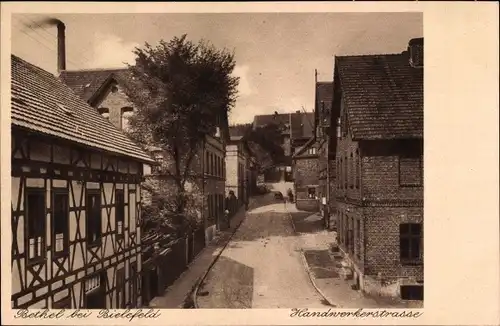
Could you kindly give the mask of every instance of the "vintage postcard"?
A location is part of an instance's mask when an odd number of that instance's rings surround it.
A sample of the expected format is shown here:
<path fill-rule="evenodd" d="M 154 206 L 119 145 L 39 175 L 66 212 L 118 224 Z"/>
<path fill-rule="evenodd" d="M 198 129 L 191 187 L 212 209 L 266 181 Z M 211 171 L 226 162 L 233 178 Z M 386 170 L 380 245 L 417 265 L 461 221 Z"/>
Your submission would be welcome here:
<path fill-rule="evenodd" d="M 2 3 L 2 324 L 140 325 L 395 324 L 494 324 L 499 321 L 498 190 L 498 5 L 491 3 L 345 2 L 299 3 Z"/>

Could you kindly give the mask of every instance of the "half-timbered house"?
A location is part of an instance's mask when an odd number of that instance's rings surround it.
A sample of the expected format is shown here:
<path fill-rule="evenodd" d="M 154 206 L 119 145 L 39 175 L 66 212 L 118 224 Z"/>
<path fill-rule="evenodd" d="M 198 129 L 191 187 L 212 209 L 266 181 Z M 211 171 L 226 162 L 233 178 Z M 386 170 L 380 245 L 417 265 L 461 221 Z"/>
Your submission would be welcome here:
<path fill-rule="evenodd" d="M 141 306 L 140 288 L 141 258 L 140 242 L 141 190 L 139 186 L 143 172 L 143 164 L 152 162 L 151 158 L 55 76 L 17 57 L 12 55 L 11 99 L 12 179 L 11 193 L 12 215 L 12 293 L 11 300 L 13 308 L 120 308 Z"/>

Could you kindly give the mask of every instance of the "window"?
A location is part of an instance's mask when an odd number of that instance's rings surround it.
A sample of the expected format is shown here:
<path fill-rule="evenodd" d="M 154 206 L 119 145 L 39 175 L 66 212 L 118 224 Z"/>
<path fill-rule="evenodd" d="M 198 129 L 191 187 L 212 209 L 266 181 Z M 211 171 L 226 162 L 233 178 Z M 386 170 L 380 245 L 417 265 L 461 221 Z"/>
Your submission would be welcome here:
<path fill-rule="evenodd" d="M 405 286 L 401 286 L 400 289 L 401 295 L 401 299 L 406 300 L 423 300 L 424 295 L 423 294 L 424 289 L 423 285 L 407 285 Z"/>
<path fill-rule="evenodd" d="M 130 118 L 133 114 L 133 108 L 131 107 L 125 107 L 121 109 L 121 129 L 124 130 L 128 130 L 129 128 L 129 120 Z"/>
<path fill-rule="evenodd" d="M 399 157 L 399 184 L 402 186 L 422 186 L 422 171 L 423 173 L 422 164 L 422 156 L 418 156 L 414 157 Z"/>
<path fill-rule="evenodd" d="M 340 162 L 338 157 L 335 161 L 335 174 L 337 177 L 336 183 L 337 187 L 337 189 L 340 189 Z"/>
<path fill-rule="evenodd" d="M 125 308 L 125 273 L 124 268 L 121 268 L 117 270 L 116 289 L 116 308 Z"/>
<path fill-rule="evenodd" d="M 361 165 L 360 160 L 359 149 L 357 149 L 355 155 L 355 166 L 356 172 L 355 185 L 356 189 L 359 189 L 360 185 L 361 173 Z"/>
<path fill-rule="evenodd" d="M 109 110 L 108 108 L 100 107 L 98 110 L 99 114 L 103 116 L 104 118 L 109 119 L 109 114 L 110 116 Z"/>
<path fill-rule="evenodd" d="M 356 178 L 355 174 L 357 170 L 355 168 L 355 162 L 353 153 L 351 151 L 350 155 L 350 159 L 349 163 L 350 167 L 349 180 L 349 188 L 351 188 L 351 190 L 354 186 L 354 179 Z"/>
<path fill-rule="evenodd" d="M 347 189 L 348 187 L 348 163 L 347 154 L 345 158 L 344 156 L 344 171 L 343 169 L 344 175 L 344 189 Z"/>
<path fill-rule="evenodd" d="M 420 262 L 422 258 L 421 252 L 422 238 L 422 224 L 418 223 L 407 223 L 403 224 L 400 224 L 400 259 L 403 263 L 415 261 L 416 262 Z"/>
<path fill-rule="evenodd" d="M 316 153 L 316 148 L 313 147 L 308 149 L 308 154 L 311 155 L 315 155 Z"/>
<path fill-rule="evenodd" d="M 205 174 L 209 174 L 209 170 L 210 158 L 210 154 L 209 152 L 205 152 Z"/>
<path fill-rule="evenodd" d="M 96 245 L 100 244 L 101 236 L 101 219 L 100 190 L 89 190 L 88 188 L 86 199 L 86 233 L 87 243 L 90 245 Z"/>
<path fill-rule="evenodd" d="M 214 157 L 212 153 L 210 153 L 210 167 L 209 171 L 210 175 L 213 175 L 214 173 Z"/>
<path fill-rule="evenodd" d="M 343 161 L 342 157 L 340 158 L 339 159 L 339 189 L 343 189 L 343 180 L 344 176 L 343 169 Z"/>
<path fill-rule="evenodd" d="M 104 291 L 105 277 L 105 272 L 99 274 L 95 274 L 91 276 L 86 280 L 84 284 L 85 296 L 85 308 L 90 309 L 102 309 L 106 308 L 106 303 L 105 299 L 106 299 Z"/>
<path fill-rule="evenodd" d="M 30 188 L 26 190 L 26 197 L 25 208 L 27 220 L 28 257 L 28 260 L 39 260 L 44 258 L 46 251 L 44 247 L 45 243 L 46 225 L 46 217 L 45 210 L 46 212 L 45 189 L 43 188 Z"/>
<path fill-rule="evenodd" d="M 137 305 L 138 285 L 138 284 L 137 261 L 135 261 L 130 263 L 130 283 L 129 281 L 130 287 L 130 294 L 131 308 L 135 308 Z"/>
<path fill-rule="evenodd" d="M 359 260 L 361 256 L 361 236 L 360 219 L 356 220 L 356 238 L 357 236 L 356 243 L 356 256 L 357 256 Z"/>
<path fill-rule="evenodd" d="M 116 228 L 116 232 L 118 236 L 123 237 L 124 231 L 125 208 L 124 192 L 123 189 L 117 189 L 115 192 L 115 210 Z"/>
<path fill-rule="evenodd" d="M 129 233 L 136 233 L 137 231 L 137 211 L 136 200 L 137 202 L 136 194 L 135 190 L 129 190 L 129 200 L 128 204 L 129 208 Z"/>
<path fill-rule="evenodd" d="M 309 187 L 308 190 L 308 198 L 313 199 L 315 199 L 316 195 L 316 189 L 313 187 Z"/>
<path fill-rule="evenodd" d="M 69 216 L 69 196 L 67 188 L 53 188 L 52 206 L 53 210 L 52 217 L 52 223 L 53 251 L 55 256 L 64 254 L 68 254 L 69 240 L 68 222 Z"/>

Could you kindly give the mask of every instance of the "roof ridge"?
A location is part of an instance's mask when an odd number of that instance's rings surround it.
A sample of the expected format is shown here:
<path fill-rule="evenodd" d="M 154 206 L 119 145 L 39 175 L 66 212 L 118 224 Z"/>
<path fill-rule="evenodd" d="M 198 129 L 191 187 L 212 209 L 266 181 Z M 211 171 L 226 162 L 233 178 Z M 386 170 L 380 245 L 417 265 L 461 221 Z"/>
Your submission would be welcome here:
<path fill-rule="evenodd" d="M 68 73 L 89 72 L 96 72 L 115 71 L 121 71 L 128 70 L 128 67 L 124 67 L 122 68 L 92 68 L 80 69 L 64 70 L 60 72 L 63 73 Z"/>
<path fill-rule="evenodd" d="M 364 54 L 346 55 L 339 55 L 341 56 L 335 55 L 335 58 L 343 58 L 362 57 L 375 57 L 394 56 L 399 56 L 403 54 L 401 53 L 382 53 L 378 54 Z"/>

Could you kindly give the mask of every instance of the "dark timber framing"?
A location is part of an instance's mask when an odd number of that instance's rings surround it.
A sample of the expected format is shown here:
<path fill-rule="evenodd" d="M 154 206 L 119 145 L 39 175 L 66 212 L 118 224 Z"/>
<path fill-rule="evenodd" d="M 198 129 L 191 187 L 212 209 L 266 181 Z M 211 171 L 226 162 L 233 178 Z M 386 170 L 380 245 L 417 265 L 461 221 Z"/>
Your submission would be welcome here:
<path fill-rule="evenodd" d="M 14 127 L 12 131 L 12 164 L 11 175 L 13 182 L 11 220 L 13 238 L 11 263 L 14 282 L 11 299 L 13 308 L 29 308 L 36 304 L 36 308 L 86 308 L 85 299 L 85 284 L 92 276 L 101 275 L 102 298 L 106 303 L 105 308 L 116 308 L 116 271 L 122 268 L 125 272 L 123 288 L 127 294 L 124 302 L 126 307 L 136 307 L 141 298 L 141 256 L 139 224 L 141 208 L 140 183 L 142 179 L 142 163 L 132 158 L 121 157 L 81 146 L 72 142 L 43 135 Z M 28 262 L 29 245 L 27 237 L 29 225 L 24 221 L 27 212 L 26 195 L 30 192 L 42 194 L 45 202 L 45 211 L 38 215 L 45 216 L 41 256 Z M 93 246 L 86 246 L 85 232 L 81 228 L 85 223 L 83 214 L 88 210 L 84 199 L 90 192 L 100 195 L 101 225 L 101 242 Z M 63 249 L 55 253 L 54 198 L 59 195 L 67 195 L 68 204 L 60 206 L 67 210 L 67 219 L 62 242 Z M 113 216 L 116 206 L 115 191 L 122 191 L 124 195 L 124 214 L 123 237 L 119 240 Z M 63 154 L 59 152 L 61 148 L 67 150 L 68 155 L 64 157 L 65 164 L 60 160 Z M 135 212 L 131 212 L 130 199 L 135 201 Z M 44 155 L 39 154 L 42 146 Z"/>

